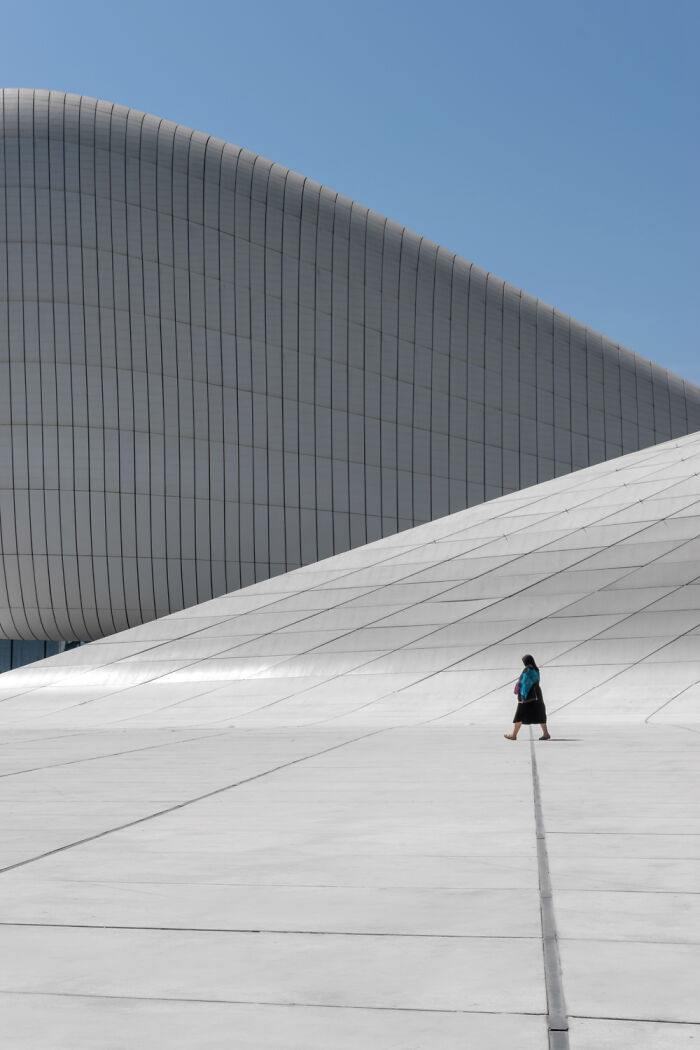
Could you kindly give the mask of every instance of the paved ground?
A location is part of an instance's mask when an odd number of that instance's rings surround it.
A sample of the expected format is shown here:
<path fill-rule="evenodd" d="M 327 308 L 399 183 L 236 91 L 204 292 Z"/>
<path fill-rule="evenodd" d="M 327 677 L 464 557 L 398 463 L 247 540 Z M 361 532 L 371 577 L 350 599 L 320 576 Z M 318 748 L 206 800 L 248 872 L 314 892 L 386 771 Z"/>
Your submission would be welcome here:
<path fill-rule="evenodd" d="M 374 729 L 6 731 L 0 747 L 3 803 L 0 984 L 4 1047 L 8 1050 L 135 1050 L 150 1046 L 181 1050 L 381 1050 L 543 1050 L 549 1045 L 547 999 L 563 988 L 572 1050 L 666 1050 L 700 1046 L 700 916 L 699 733 L 675 727 L 566 727 L 565 738 L 535 745 L 542 815 L 539 858 L 531 751 L 526 728 L 515 744 L 503 740 L 498 727 Z M 541 907 L 546 908 L 549 875 L 562 970 L 545 980 Z"/>

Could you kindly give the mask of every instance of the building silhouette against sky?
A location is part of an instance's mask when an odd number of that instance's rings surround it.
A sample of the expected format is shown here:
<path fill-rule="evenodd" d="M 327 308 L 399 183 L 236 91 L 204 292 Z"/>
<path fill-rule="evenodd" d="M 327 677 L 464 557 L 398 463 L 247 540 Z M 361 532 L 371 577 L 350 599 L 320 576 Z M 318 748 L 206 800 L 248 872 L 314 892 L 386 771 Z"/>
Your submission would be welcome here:
<path fill-rule="evenodd" d="M 55 643 L 98 638 L 492 498 L 700 428 L 699 389 L 453 254 L 321 185 L 229 143 L 137 111 L 60 91 L 4 90 L 2 94 L 0 237 L 0 625 L 5 667 L 56 649 Z"/>

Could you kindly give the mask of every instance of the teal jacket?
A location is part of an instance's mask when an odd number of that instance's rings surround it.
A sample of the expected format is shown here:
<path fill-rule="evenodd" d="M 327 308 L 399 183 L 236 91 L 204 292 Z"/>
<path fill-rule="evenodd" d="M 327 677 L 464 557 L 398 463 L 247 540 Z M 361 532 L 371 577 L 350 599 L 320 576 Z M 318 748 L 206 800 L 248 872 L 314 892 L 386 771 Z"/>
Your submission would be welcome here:
<path fill-rule="evenodd" d="M 540 677 L 539 672 L 530 667 L 526 667 L 522 673 L 519 680 L 519 695 L 522 700 L 526 700 L 533 686 L 539 681 Z"/>

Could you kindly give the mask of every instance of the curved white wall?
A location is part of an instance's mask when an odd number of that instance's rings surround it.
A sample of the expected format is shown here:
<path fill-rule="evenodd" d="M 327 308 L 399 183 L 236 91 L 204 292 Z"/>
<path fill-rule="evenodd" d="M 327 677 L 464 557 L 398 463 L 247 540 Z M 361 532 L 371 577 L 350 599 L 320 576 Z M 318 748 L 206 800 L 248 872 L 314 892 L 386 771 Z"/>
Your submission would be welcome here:
<path fill-rule="evenodd" d="M 97 638 L 475 503 L 700 427 L 700 391 L 502 281 L 325 187 L 230 144 L 133 110 L 59 92 L 5 90 L 2 94 L 0 237 L 0 635 L 11 638 Z"/>
<path fill-rule="evenodd" d="M 238 727 L 448 725 L 510 723 L 514 709 L 513 687 L 524 653 L 534 653 L 542 671 L 542 686 L 552 724 L 613 722 L 698 723 L 700 711 L 700 433 L 583 470 L 472 508 L 91 644 L 0 676 L 0 723 L 4 726 L 137 726 L 234 725 Z"/>

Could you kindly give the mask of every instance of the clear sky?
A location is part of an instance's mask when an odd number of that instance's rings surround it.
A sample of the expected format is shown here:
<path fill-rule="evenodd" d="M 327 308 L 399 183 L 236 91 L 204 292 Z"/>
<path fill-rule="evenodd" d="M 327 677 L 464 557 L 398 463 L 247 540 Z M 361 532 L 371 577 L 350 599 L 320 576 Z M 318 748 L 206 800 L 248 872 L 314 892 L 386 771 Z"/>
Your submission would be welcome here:
<path fill-rule="evenodd" d="M 49 88 L 81 93 L 132 106 L 232 141 L 318 180 L 456 252 L 700 385 L 700 267 L 698 263 L 700 146 L 698 135 L 700 1 L 692 0 L 484 0 L 356 0 L 346 4 L 300 0 L 198 0 L 122 0 L 118 3 L 35 0 L 4 5 L 0 55 L 3 86 Z"/>

